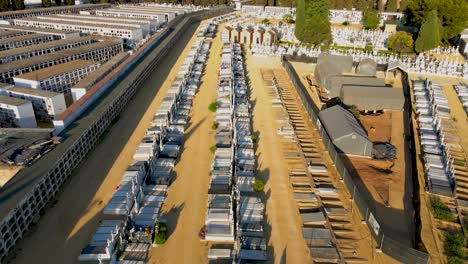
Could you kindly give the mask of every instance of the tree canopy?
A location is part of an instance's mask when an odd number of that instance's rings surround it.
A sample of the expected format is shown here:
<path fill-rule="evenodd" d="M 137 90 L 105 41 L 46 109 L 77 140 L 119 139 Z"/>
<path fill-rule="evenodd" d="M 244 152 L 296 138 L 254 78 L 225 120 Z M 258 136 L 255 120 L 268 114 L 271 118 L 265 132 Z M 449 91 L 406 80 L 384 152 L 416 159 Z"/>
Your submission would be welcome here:
<path fill-rule="evenodd" d="M 406 23 L 411 26 L 421 27 L 426 18 L 432 10 L 436 10 L 442 29 L 440 33 L 443 41 L 447 42 L 454 37 L 456 37 L 468 24 L 466 17 L 468 13 L 468 1 L 464 0 L 445 0 L 441 1 L 435 0 L 410 0 L 405 11 Z"/>
<path fill-rule="evenodd" d="M 54 1 L 57 6 L 61 6 L 62 4 L 62 0 L 54 0 Z"/>
<path fill-rule="evenodd" d="M 387 46 L 390 50 L 401 53 L 402 52 L 408 52 L 412 51 L 414 43 L 413 40 L 412 35 L 406 32 L 402 31 L 398 31 L 388 38 L 387 42 Z"/>
<path fill-rule="evenodd" d="M 24 10 L 25 8 L 24 0 L 13 0 L 12 2 L 12 6 L 14 10 Z"/>
<path fill-rule="evenodd" d="M 7 0 L 0 0 L 0 11 L 5 11 L 9 10 L 9 1 Z"/>
<path fill-rule="evenodd" d="M 386 7 L 385 5 L 385 10 L 388 12 L 397 12 L 398 8 L 398 0 L 387 0 Z"/>
<path fill-rule="evenodd" d="M 297 6 L 295 36 L 301 41 L 307 43 L 315 44 L 330 43 L 332 39 L 331 32 L 330 23 L 328 19 L 329 12 L 331 5 L 329 0 L 297 0 Z"/>
<path fill-rule="evenodd" d="M 380 20 L 378 12 L 375 10 L 374 10 L 369 9 L 364 12 L 362 20 L 363 20 L 363 26 L 367 29 L 376 29 L 379 25 Z"/>
<path fill-rule="evenodd" d="M 41 2 L 41 6 L 44 7 L 50 7 L 52 5 L 51 0 L 42 0 Z"/>
<path fill-rule="evenodd" d="M 439 45 L 440 41 L 440 24 L 436 10 L 432 10 L 427 16 L 420 29 L 415 45 L 415 50 L 418 52 L 429 50 L 435 48 Z"/>

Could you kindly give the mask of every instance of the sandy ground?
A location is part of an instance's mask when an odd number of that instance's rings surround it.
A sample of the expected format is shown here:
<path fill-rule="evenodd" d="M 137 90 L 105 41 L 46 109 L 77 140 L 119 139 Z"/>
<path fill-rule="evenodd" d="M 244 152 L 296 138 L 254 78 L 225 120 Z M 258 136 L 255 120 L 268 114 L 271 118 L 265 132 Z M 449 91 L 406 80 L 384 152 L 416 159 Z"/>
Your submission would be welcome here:
<path fill-rule="evenodd" d="M 190 121 L 190 125 L 186 131 L 184 147 L 180 160 L 175 167 L 176 179 L 169 189 L 167 198 L 164 204 L 162 217 L 168 218 L 169 237 L 166 243 L 152 250 L 150 263 L 207 263 L 207 243 L 199 240 L 198 233 L 204 224 L 207 205 L 209 182 L 209 174 L 213 157 L 209 147 L 215 144 L 214 131 L 211 127 L 214 120 L 214 114 L 208 110 L 208 105 L 216 99 L 217 78 L 220 62 L 220 57 L 222 46 L 219 33 L 213 42 L 200 89 L 194 100 Z"/>
<path fill-rule="evenodd" d="M 103 217 L 101 212 L 111 197 L 124 172 L 132 161 L 132 157 L 139 143 L 144 136 L 153 116 L 176 75 L 178 70 L 190 48 L 190 44 L 185 45 L 190 39 L 191 35 L 187 35 L 177 42 L 173 49 L 171 54 L 163 59 L 155 71 L 143 85 L 121 114 L 119 120 L 110 130 L 82 164 L 73 174 L 70 179 L 65 185 L 55 205 L 47 211 L 37 226 L 18 245 L 19 251 L 15 263 L 59 263 L 78 263 L 78 256 L 82 248 L 88 243 Z"/>
<path fill-rule="evenodd" d="M 17 172 L 23 168 L 22 166 L 12 165 L 0 164 L 0 188 L 5 184 L 14 176 L 18 173 Z"/>
<path fill-rule="evenodd" d="M 278 58 L 273 59 L 252 57 L 250 52 L 247 52 L 247 68 L 252 90 L 251 99 L 253 103 L 254 107 L 253 125 L 254 133 L 258 135 L 258 145 L 256 154 L 258 158 L 258 170 L 265 183 L 266 204 L 267 238 L 270 258 L 272 263 L 309 263 L 310 259 L 308 253 L 305 242 L 302 237 L 302 224 L 297 206 L 292 196 L 292 191 L 290 187 L 289 174 L 286 161 L 283 155 L 282 146 L 280 139 L 276 132 L 277 126 L 271 105 L 271 99 L 269 96 L 260 73 L 260 68 L 267 66 L 273 68 L 282 68 Z"/>

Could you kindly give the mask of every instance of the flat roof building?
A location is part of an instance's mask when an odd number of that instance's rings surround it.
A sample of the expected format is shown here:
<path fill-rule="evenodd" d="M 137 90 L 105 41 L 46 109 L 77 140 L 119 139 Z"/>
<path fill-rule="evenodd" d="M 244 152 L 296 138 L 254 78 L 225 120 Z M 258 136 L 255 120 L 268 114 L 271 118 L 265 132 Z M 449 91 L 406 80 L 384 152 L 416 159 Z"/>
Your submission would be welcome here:
<path fill-rule="evenodd" d="M 32 103 L 26 100 L 21 99 L 7 96 L 0 95 L 0 128 L 33 128 L 37 127 L 37 125 L 33 110 Z"/>
<path fill-rule="evenodd" d="M 10 38 L 0 39 L 0 51 L 1 51 L 18 48 L 26 46 L 36 45 L 54 40 L 61 39 L 57 36 L 34 33 L 32 34 L 28 34 L 12 37 Z"/>
<path fill-rule="evenodd" d="M 331 140 L 339 151 L 345 154 L 370 157 L 372 153 L 373 144 L 369 139 L 366 132 L 361 126 L 352 113 L 338 105 L 323 110 L 319 112 L 319 117 L 322 124 L 326 130 Z"/>
<path fill-rule="evenodd" d="M 96 10 L 96 15 L 99 16 L 113 16 L 131 18 L 137 18 L 148 19 L 157 20 L 160 25 L 169 22 L 171 17 L 168 14 L 160 12 L 152 12 L 142 11 L 127 9 L 119 9 L 115 8 L 117 9 L 112 9 Z M 175 14 L 173 14 L 173 17 L 175 17 Z"/>
<path fill-rule="evenodd" d="M 341 90 L 340 98 L 343 103 L 349 106 L 354 106 L 361 110 L 367 111 L 386 110 L 402 110 L 404 106 L 405 99 L 403 93 L 403 89 L 389 87 L 375 86 L 366 86 L 348 85 L 344 85 Z"/>
<path fill-rule="evenodd" d="M 59 64 L 80 59 L 89 60 L 93 60 L 102 64 L 110 59 L 117 54 L 123 51 L 123 45 L 114 41 L 102 41 L 100 42 L 51 53 L 40 56 L 32 57 L 26 60 L 19 60 L 0 65 L 0 82 L 9 83 L 13 83 L 13 77 L 22 74 L 53 66 Z"/>
<path fill-rule="evenodd" d="M 4 30 L 0 31 L 0 39 L 4 39 L 13 37 L 18 36 L 29 34 L 29 32 L 18 31 L 12 30 Z"/>
<path fill-rule="evenodd" d="M 32 17 L 42 15 L 47 15 L 63 13 L 78 13 L 79 11 L 90 10 L 105 8 L 110 8 L 111 4 L 102 3 L 98 4 L 91 4 L 64 6 L 60 6 L 44 8 L 38 8 L 15 11 L 0 12 L 0 20 L 9 20 L 28 17 Z"/>
<path fill-rule="evenodd" d="M 49 16 L 39 16 L 35 18 L 42 20 L 59 21 L 68 23 L 91 24 L 102 26 L 102 25 L 111 26 L 121 27 L 136 28 L 143 30 L 143 35 L 145 36 L 150 33 L 150 25 L 148 22 L 126 21 L 119 20 L 119 18 L 109 19 L 104 22 L 98 19 L 94 19 L 92 15 L 84 18 L 82 17 L 72 17 L 64 16 L 53 15 Z"/>
<path fill-rule="evenodd" d="M 34 27 L 62 30 L 77 31 L 88 34 L 94 34 L 113 37 L 118 37 L 134 41 L 142 40 L 143 36 L 143 30 L 140 28 L 131 27 L 127 26 L 122 26 L 108 25 L 105 23 L 99 24 L 71 22 L 56 20 L 45 19 L 31 18 L 26 18 L 22 19 L 17 19 L 13 20 L 14 24 L 19 26 Z"/>
<path fill-rule="evenodd" d="M 341 93 L 342 87 L 345 85 L 374 86 L 380 86 L 385 87 L 386 85 L 384 79 L 373 77 L 364 76 L 342 75 L 335 75 L 327 78 L 324 88 L 326 88 L 329 94 L 330 98 L 339 97 Z"/>
<path fill-rule="evenodd" d="M 78 37 L 80 36 L 80 32 L 78 31 L 68 31 L 52 29 L 45 28 L 31 27 L 27 27 L 12 25 L 4 25 L 0 24 L 0 29 L 5 30 L 9 30 L 9 31 L 13 30 L 15 31 L 24 32 L 25 34 L 34 33 L 38 33 L 46 35 L 52 35 L 60 37 L 62 39 L 66 39 Z"/>
<path fill-rule="evenodd" d="M 84 36 L 86 37 L 81 37 L 69 39 L 62 39 L 36 45 L 28 46 L 11 50 L 4 51 L 0 51 L 0 63 L 2 64 L 18 60 L 26 59 L 51 53 L 63 50 L 65 50 L 81 46 L 98 42 L 94 36 Z"/>
<path fill-rule="evenodd" d="M 73 86 L 70 90 L 72 97 L 74 102 L 81 98 L 92 86 L 100 81 L 111 71 L 119 65 L 129 56 L 129 52 L 123 52 L 118 54 L 108 61 L 101 66 L 96 70 L 85 77 L 78 83 Z"/>
<path fill-rule="evenodd" d="M 88 60 L 76 60 L 57 65 L 27 73 L 14 77 L 14 81 L 17 86 L 21 86 L 31 88 L 57 92 L 67 95 L 70 93 L 70 88 L 77 83 L 83 78 L 98 68 L 100 64 L 94 61 Z"/>
<path fill-rule="evenodd" d="M 10 85 L 11 87 L 4 88 L 0 88 L 0 91 L 3 90 L 3 93 L 9 95 L 7 96 L 23 99 L 31 102 L 32 104 L 36 120 L 41 121 L 52 121 L 56 117 L 62 113 L 66 108 L 65 98 L 63 94 L 54 92 L 37 89 L 21 87 L 17 87 Z"/>
<path fill-rule="evenodd" d="M 91 15 L 81 14 L 57 14 L 56 16 L 62 17 L 73 18 L 80 18 L 84 19 L 89 18 L 95 20 L 107 21 L 110 20 L 116 20 L 124 22 L 134 22 L 145 23 L 149 24 L 151 29 L 154 30 L 158 28 L 159 26 L 158 21 L 154 19 L 133 18 L 114 17 L 110 16 L 110 17 Z"/>

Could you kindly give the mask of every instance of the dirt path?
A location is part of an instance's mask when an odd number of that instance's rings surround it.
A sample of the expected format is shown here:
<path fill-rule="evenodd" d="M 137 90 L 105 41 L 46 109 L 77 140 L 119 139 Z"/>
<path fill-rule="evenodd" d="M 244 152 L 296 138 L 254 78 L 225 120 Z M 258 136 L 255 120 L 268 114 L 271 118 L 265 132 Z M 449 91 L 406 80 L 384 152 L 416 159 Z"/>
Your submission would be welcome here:
<path fill-rule="evenodd" d="M 153 73 L 121 114 L 119 120 L 110 130 L 82 164 L 73 174 L 60 195 L 56 204 L 48 210 L 34 230 L 18 244 L 19 252 L 14 263 L 46 263 L 51 264 L 78 263 L 78 256 L 82 248 L 88 244 L 102 217 L 101 212 L 110 199 L 115 188 L 128 166 L 132 162 L 134 153 L 139 143 L 144 136 L 149 125 L 167 90 L 170 86 L 178 71 L 196 36 L 188 34 L 179 40 L 170 53 L 161 62 Z M 195 30 L 197 25 L 195 23 L 190 30 Z"/>
<path fill-rule="evenodd" d="M 283 156 L 282 144 L 276 132 L 277 124 L 273 115 L 271 103 L 271 99 L 263 82 L 260 72 L 260 68 L 281 68 L 280 60 L 268 58 L 253 58 L 249 52 L 247 54 L 247 66 L 248 74 L 252 91 L 251 98 L 255 105 L 253 113 L 253 125 L 254 133 L 259 135 L 258 140 L 257 154 L 258 160 L 258 170 L 260 174 L 265 180 L 266 205 L 267 237 L 269 249 L 269 258 L 272 263 L 310 263 L 310 259 L 305 242 L 302 237 L 302 224 L 296 203 L 293 198 L 289 180 L 289 174 L 287 164 Z"/>
<path fill-rule="evenodd" d="M 214 131 L 211 127 L 214 120 L 213 113 L 208 110 L 208 105 L 215 100 L 217 83 L 217 76 L 219 69 L 221 48 L 220 33 L 213 42 L 199 92 L 195 97 L 190 119 L 190 126 L 186 131 L 184 149 L 175 168 L 177 178 L 169 189 L 163 209 L 163 215 L 168 219 L 169 237 L 165 244 L 152 250 L 150 263 L 207 263 L 207 243 L 201 242 L 197 234 L 204 224 L 208 197 L 209 177 L 213 155 L 209 148 L 215 144 Z"/>

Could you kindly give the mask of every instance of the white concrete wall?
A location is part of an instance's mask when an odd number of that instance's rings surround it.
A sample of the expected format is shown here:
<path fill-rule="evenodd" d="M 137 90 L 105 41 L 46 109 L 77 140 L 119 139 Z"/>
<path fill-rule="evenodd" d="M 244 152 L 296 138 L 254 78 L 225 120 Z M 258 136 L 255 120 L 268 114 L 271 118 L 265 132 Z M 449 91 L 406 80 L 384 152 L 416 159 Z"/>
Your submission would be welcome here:
<path fill-rule="evenodd" d="M 32 80 L 26 79 L 22 79 L 20 76 L 22 75 L 17 76 L 19 77 L 14 77 L 13 79 L 16 86 L 22 87 L 31 88 L 39 89 L 40 87 L 40 83 L 41 82 Z"/>
<path fill-rule="evenodd" d="M 19 119 L 19 123 L 20 127 L 25 128 L 33 128 L 37 127 L 36 119 L 35 116 L 31 101 L 30 103 L 28 100 L 27 102 L 23 104 L 16 107 L 15 113 Z"/>
<path fill-rule="evenodd" d="M 54 118 L 58 116 L 64 111 L 65 111 L 67 107 L 66 105 L 65 98 L 63 94 L 59 94 L 49 99 L 51 107 L 49 114 L 54 116 Z"/>

